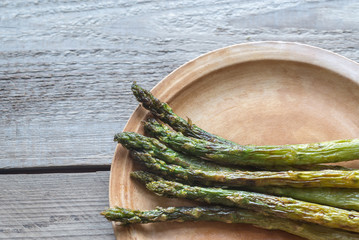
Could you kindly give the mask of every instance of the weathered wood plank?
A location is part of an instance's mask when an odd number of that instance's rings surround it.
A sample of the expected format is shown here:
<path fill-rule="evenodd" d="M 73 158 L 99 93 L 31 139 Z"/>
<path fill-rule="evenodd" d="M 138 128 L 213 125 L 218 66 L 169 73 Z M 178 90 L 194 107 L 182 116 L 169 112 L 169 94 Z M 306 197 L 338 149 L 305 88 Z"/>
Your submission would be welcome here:
<path fill-rule="evenodd" d="M 137 104 L 130 92 L 130 83 L 135 80 L 150 89 L 161 79 L 177 67 L 199 55 L 218 48 L 237 43 L 268 40 L 297 41 L 328 49 L 357 61 L 359 60 L 359 21 L 357 1 L 297 1 L 293 0 L 247 1 L 177 1 L 102 1 L 92 0 L 84 2 L 79 0 L 69 1 L 5 0 L 0 2 L 0 140 L 0 168 L 48 167 L 86 165 L 109 165 L 115 148 L 112 138 L 114 133 L 121 130 Z"/>
<path fill-rule="evenodd" d="M 114 239 L 111 223 L 98 214 L 108 207 L 108 184 L 109 172 L 97 172 L 95 173 L 48 174 L 18 175 L 0 175 L 0 239 Z"/>

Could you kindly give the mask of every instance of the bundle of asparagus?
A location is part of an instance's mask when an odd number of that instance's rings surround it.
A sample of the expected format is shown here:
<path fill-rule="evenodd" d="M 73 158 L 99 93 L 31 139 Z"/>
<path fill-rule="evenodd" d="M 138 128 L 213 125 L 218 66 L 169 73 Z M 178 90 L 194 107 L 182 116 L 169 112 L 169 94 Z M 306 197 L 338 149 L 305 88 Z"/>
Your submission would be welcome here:
<path fill-rule="evenodd" d="M 359 139 L 343 140 L 319 143 L 275 146 L 243 146 L 207 132 L 188 121 L 184 120 L 173 112 L 169 105 L 160 101 L 151 94 L 134 83 L 132 90 L 138 101 L 158 119 L 171 127 L 151 118 L 144 122 L 145 131 L 150 137 L 128 132 L 116 134 L 114 139 L 129 150 L 132 158 L 145 166 L 149 172 L 136 171 L 130 175 L 144 184 L 149 191 L 161 196 L 190 199 L 219 206 L 182 207 L 160 208 L 147 211 L 141 211 L 115 207 L 102 212 L 106 219 L 124 224 L 172 221 L 217 221 L 231 223 L 248 223 L 266 229 L 279 229 L 309 239 L 359 239 L 359 170 L 321 164 L 359 159 Z"/>

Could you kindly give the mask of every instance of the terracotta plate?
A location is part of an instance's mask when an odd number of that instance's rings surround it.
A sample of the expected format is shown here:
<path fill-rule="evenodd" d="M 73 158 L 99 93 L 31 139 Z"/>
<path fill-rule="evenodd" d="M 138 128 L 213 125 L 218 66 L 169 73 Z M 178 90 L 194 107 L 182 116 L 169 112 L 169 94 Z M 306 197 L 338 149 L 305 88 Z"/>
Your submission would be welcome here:
<path fill-rule="evenodd" d="M 289 144 L 314 142 L 359 137 L 359 69 L 358 64 L 336 54 L 314 47 L 295 43 L 275 42 L 261 42 L 257 43 L 241 44 L 217 50 L 199 57 L 180 67 L 156 85 L 152 92 L 155 96 L 171 105 L 176 113 L 183 117 L 188 117 L 196 124 L 206 130 L 241 144 Z M 301 239 L 292 235 L 279 231 L 267 231 L 243 224 L 199 223 L 162 223 L 125 227 L 113 226 L 117 239 L 198 239 L 267 239 Z M 130 179 L 129 174 L 133 168 L 132 160 L 127 157 L 127 151 L 118 144 L 111 167 L 110 190 L 110 206 L 118 206 L 139 209 L 151 209 L 157 206 L 172 206 L 191 205 L 193 202 L 161 198 L 149 193 L 140 185 Z M 142 132 L 141 122 L 148 112 L 139 106 L 129 120 L 124 131 Z M 353 167 L 359 167 L 357 160 L 343 164 Z"/>

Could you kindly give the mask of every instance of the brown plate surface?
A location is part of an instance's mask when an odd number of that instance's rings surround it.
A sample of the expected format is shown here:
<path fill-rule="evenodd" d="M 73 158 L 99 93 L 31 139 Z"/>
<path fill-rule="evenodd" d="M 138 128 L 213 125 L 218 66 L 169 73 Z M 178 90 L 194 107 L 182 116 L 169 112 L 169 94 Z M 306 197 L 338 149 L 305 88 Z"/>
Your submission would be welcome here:
<path fill-rule="evenodd" d="M 152 93 L 161 100 L 169 103 L 177 114 L 183 117 L 189 117 L 195 124 L 208 131 L 242 144 L 259 144 L 263 145 L 307 143 L 359 137 L 359 69 L 358 64 L 334 53 L 310 46 L 295 43 L 275 42 L 259 42 L 232 46 L 211 52 L 189 62 L 177 69 L 155 86 Z M 302 239 L 284 232 L 263 230 L 244 224 L 204 223 L 159 223 L 126 227 L 113 225 L 117 239 L 207 239 L 267 239 Z M 144 187 L 131 180 L 129 176 L 134 167 L 124 148 L 118 144 L 111 167 L 110 188 L 110 206 L 118 206 L 136 209 L 152 209 L 158 206 L 171 206 L 192 205 L 192 202 L 158 197 L 146 191 Z M 135 110 L 123 131 L 142 132 L 141 120 L 145 118 L 147 111 L 140 107 Z M 341 165 L 359 168 L 359 161 L 353 161 Z"/>

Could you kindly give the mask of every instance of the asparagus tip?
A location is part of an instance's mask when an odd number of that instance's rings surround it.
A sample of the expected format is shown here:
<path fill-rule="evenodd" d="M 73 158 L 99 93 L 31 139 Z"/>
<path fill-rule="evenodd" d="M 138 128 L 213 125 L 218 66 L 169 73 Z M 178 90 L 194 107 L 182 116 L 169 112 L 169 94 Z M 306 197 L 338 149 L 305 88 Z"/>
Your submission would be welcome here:
<path fill-rule="evenodd" d="M 134 95 L 137 99 L 140 103 L 141 101 L 139 100 L 143 98 L 141 97 L 144 96 L 148 95 L 148 91 L 147 91 L 141 87 L 134 81 L 132 84 L 131 89 Z"/>
<path fill-rule="evenodd" d="M 119 142 L 123 134 L 121 133 L 117 133 L 116 135 L 115 133 L 114 140 L 115 142 Z"/>
<path fill-rule="evenodd" d="M 133 91 L 139 88 L 140 88 L 137 84 L 136 80 L 135 82 L 134 80 L 131 86 L 131 90 Z"/>

